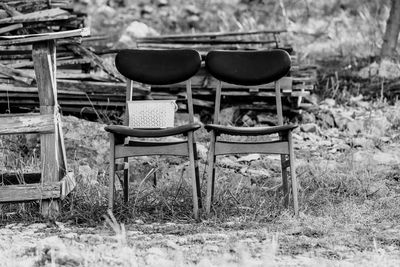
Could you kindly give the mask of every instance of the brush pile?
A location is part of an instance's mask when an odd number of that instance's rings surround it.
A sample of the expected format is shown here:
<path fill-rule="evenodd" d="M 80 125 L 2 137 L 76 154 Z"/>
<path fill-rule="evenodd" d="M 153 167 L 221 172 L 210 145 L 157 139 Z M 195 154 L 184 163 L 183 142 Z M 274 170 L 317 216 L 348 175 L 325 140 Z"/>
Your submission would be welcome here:
<path fill-rule="evenodd" d="M 86 92 L 99 91 L 102 100 L 109 102 L 108 95 L 102 95 L 103 89 L 110 87 L 110 83 L 123 82 L 112 66 L 82 44 L 82 37 L 88 35 L 86 8 L 88 4 L 83 0 L 3 0 L 0 4 L 0 112 L 19 112 L 25 110 L 29 111 L 38 108 L 39 103 L 32 58 L 32 42 L 42 41 L 50 39 L 55 35 L 63 37 L 57 43 L 57 79 L 59 103 L 64 111 L 79 112 L 83 107 L 92 105 L 96 100 L 88 97 Z M 84 42 L 90 41 L 92 37 L 87 37 Z M 112 100 L 124 100 L 118 97 Z M 78 33 L 81 37 L 75 37 Z"/>
<path fill-rule="evenodd" d="M 30 111 L 37 109 L 39 103 L 31 53 L 32 46 L 26 40 L 43 40 L 53 33 L 62 33 L 64 38 L 57 41 L 57 78 L 58 102 L 63 113 L 96 115 L 100 112 L 121 111 L 125 106 L 125 81 L 112 64 L 114 56 L 118 50 L 105 46 L 99 46 L 98 41 L 107 38 L 103 36 L 96 36 L 80 38 L 68 36 L 76 31 L 82 31 L 82 36 L 89 35 L 86 31 L 87 21 L 87 2 L 83 0 L 4 0 L 0 5 L 0 113 Z M 285 30 L 263 31 L 169 35 L 135 38 L 135 45 L 140 48 L 155 48 L 159 49 L 188 47 L 196 49 L 204 56 L 210 49 L 261 49 L 282 48 L 292 54 L 295 63 L 296 58 L 290 45 L 281 44 L 280 36 Z M 304 105 L 303 99 L 312 92 L 316 79 L 316 70 L 312 67 L 300 67 L 294 63 L 290 76 L 282 82 L 283 95 L 287 96 L 289 108 L 298 108 Z M 274 89 L 272 84 L 256 88 L 246 89 L 225 85 L 224 97 L 232 101 L 239 101 L 244 108 L 257 109 L 257 107 L 264 108 L 274 97 Z M 194 104 L 197 109 L 213 108 L 213 90 L 217 82 L 203 69 L 192 79 Z M 179 101 L 186 99 L 184 83 L 171 86 L 148 87 L 135 83 L 134 98 L 139 99 L 149 94 L 155 99 L 174 99 Z"/>

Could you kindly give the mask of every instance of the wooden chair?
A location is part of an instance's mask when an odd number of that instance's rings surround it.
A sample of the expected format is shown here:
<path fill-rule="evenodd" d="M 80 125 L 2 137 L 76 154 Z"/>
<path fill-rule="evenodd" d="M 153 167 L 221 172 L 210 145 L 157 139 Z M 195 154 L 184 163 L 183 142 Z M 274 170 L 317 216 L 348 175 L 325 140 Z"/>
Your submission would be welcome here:
<path fill-rule="evenodd" d="M 287 74 L 291 66 L 291 61 L 288 53 L 283 50 L 273 50 L 269 51 L 212 51 L 207 54 L 205 62 L 208 72 L 217 79 L 219 80 L 216 88 L 215 109 L 213 123 L 205 126 L 206 129 L 211 132 L 211 139 L 208 159 L 207 180 L 206 213 L 210 213 L 211 205 L 213 200 L 215 179 L 215 166 L 216 156 L 222 155 L 258 153 L 269 154 L 281 154 L 282 178 L 283 182 L 282 186 L 285 199 L 285 205 L 289 206 L 289 195 L 288 176 L 290 176 L 292 190 L 294 213 L 298 215 L 297 183 L 294 164 L 294 156 L 292 140 L 292 130 L 298 126 L 292 125 L 283 125 L 283 121 L 280 84 L 280 79 Z M 275 82 L 276 105 L 279 125 L 271 127 L 235 127 L 219 125 L 219 116 L 221 104 L 221 98 L 222 82 L 243 86 L 258 86 L 269 83 Z M 268 141 L 250 142 L 224 141 L 218 139 L 221 134 L 236 136 L 255 136 L 277 134 L 280 136 L 274 141 Z"/>
<path fill-rule="evenodd" d="M 186 81 L 187 97 L 187 108 L 189 116 L 188 123 L 183 125 L 165 128 L 134 128 L 127 125 L 117 125 L 104 127 L 110 134 L 110 145 L 111 149 L 110 164 L 109 205 L 109 209 L 113 210 L 115 189 L 115 160 L 124 158 L 126 163 L 128 157 L 132 157 L 154 155 L 164 155 L 187 156 L 190 162 L 188 173 L 191 175 L 193 195 L 193 208 L 195 220 L 198 220 L 199 216 L 198 212 L 200 196 L 200 189 L 199 178 L 196 174 L 196 162 L 197 157 L 193 133 L 202 126 L 198 123 L 194 123 L 193 110 L 193 105 L 190 78 L 199 70 L 201 63 L 201 58 L 198 52 L 194 50 L 148 50 L 133 49 L 129 50 L 124 50 L 118 53 L 115 60 L 116 67 L 120 73 L 128 79 L 127 90 L 127 100 L 132 100 L 132 81 L 150 85 L 167 85 Z M 149 141 L 149 138 L 157 138 L 173 136 L 182 134 L 187 137 L 185 140 L 171 141 L 164 141 L 160 142 L 159 140 Z M 129 180 L 127 176 L 128 172 L 126 170 L 123 183 L 124 200 L 128 201 L 128 188 Z M 129 140 L 132 136 L 135 140 Z"/>

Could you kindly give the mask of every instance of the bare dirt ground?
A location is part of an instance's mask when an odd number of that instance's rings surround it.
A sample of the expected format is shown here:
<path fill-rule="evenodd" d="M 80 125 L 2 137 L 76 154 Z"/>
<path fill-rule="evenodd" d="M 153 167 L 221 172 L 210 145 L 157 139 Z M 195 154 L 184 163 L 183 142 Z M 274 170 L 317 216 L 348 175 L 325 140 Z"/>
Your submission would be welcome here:
<path fill-rule="evenodd" d="M 300 226 L 302 219 L 298 221 L 292 221 L 290 225 L 274 225 L 273 229 L 267 225 L 252 226 L 229 223 L 213 227 L 202 224 L 178 224 L 172 223 L 144 225 L 129 225 L 126 230 L 126 237 L 122 237 L 110 231 L 108 227 L 76 227 L 61 223 L 51 224 L 38 223 L 29 225 L 19 224 L 8 224 L 0 230 L 1 266 L 398 266 L 400 259 L 398 244 L 383 247 L 373 238 L 366 247 L 363 239 L 368 235 L 359 235 L 357 228 L 325 233 L 324 229 L 318 230 L 311 227 Z M 400 227 L 396 229 L 371 229 L 371 231 L 380 231 L 380 235 L 388 235 L 392 238 L 399 237 Z"/>
<path fill-rule="evenodd" d="M 157 222 L 157 217 L 150 217 L 155 210 L 149 210 L 144 213 L 129 213 L 129 218 L 112 222 L 102 219 L 94 218 L 94 214 L 105 214 L 104 195 L 100 197 L 99 211 L 77 211 L 79 203 L 69 207 L 68 216 L 55 221 L 45 221 L 32 218 L 29 223 L 18 220 L 18 212 L 2 212 L 3 219 L 0 225 L 0 266 L 400 266 L 400 200 L 399 167 L 400 139 L 397 131 L 400 120 L 398 105 L 376 107 L 371 104 L 359 103 L 352 107 L 335 107 L 329 104 L 321 104 L 316 117 L 310 113 L 303 115 L 303 122 L 294 135 L 297 159 L 297 172 L 300 184 L 300 196 L 301 210 L 299 218 L 293 217 L 292 212 L 281 208 L 262 213 L 262 205 L 253 207 L 250 202 L 232 190 L 219 191 L 220 203 L 216 204 L 215 212 L 222 214 L 196 224 L 189 215 L 179 216 L 179 211 Z M 101 188 L 100 179 L 107 170 L 107 137 L 101 124 L 65 117 L 64 122 L 68 158 L 75 160 L 75 171 L 80 186 L 94 186 L 100 196 Z M 248 191 L 256 190 L 254 186 L 270 177 L 261 187 L 267 190 L 279 183 L 279 179 L 274 179 L 279 162 L 274 157 L 251 155 L 251 157 L 228 157 L 221 159 L 219 174 L 221 184 L 229 177 L 235 188 L 243 187 Z M 200 136 L 200 171 L 204 171 L 206 153 L 201 150 L 207 147 L 206 140 Z M 166 165 L 171 165 L 166 173 L 178 170 L 186 163 L 177 161 Z M 234 199 L 241 203 L 230 206 L 222 206 Z M 248 196 L 264 199 L 264 192 L 258 195 L 253 193 Z M 140 200 L 132 207 L 138 209 L 142 204 Z M 154 194 L 151 184 L 147 191 Z M 95 210 L 97 203 L 89 203 Z M 224 195 L 228 191 L 232 197 Z"/>

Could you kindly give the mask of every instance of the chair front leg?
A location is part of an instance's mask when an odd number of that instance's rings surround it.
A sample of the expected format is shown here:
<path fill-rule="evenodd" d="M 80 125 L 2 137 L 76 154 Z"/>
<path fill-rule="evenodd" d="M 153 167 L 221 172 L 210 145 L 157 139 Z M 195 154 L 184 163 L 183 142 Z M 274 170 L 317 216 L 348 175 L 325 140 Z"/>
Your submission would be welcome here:
<path fill-rule="evenodd" d="M 197 189 L 197 194 L 199 209 L 202 209 L 202 204 L 201 187 L 199 170 L 198 159 L 197 146 L 195 142 L 193 144 L 194 155 L 195 165 L 196 187 Z"/>
<path fill-rule="evenodd" d="M 108 208 L 111 212 L 113 210 L 114 204 L 115 184 L 115 138 L 114 134 L 111 133 L 109 134 L 110 138 L 110 162 L 109 181 L 109 197 Z"/>
<path fill-rule="evenodd" d="M 293 206 L 295 215 L 298 216 L 299 212 L 298 199 L 298 185 L 295 168 L 295 160 L 294 149 L 292 139 L 292 133 L 293 132 L 289 131 L 288 136 L 289 152 L 290 172 L 292 188 Z"/>
<path fill-rule="evenodd" d="M 215 175 L 215 158 L 216 160 L 215 154 L 215 150 L 216 136 L 214 131 L 211 131 L 211 136 L 209 152 L 208 158 L 207 171 L 207 184 L 206 205 L 206 212 L 207 216 L 210 214 L 214 191 Z"/>
<path fill-rule="evenodd" d="M 288 174 L 288 162 L 287 155 L 283 155 L 282 153 L 281 158 L 281 166 L 282 182 L 282 186 L 284 201 L 284 205 L 287 209 L 289 206 L 290 195 L 289 191 Z"/>
<path fill-rule="evenodd" d="M 128 201 L 129 195 L 128 197 L 129 187 L 129 159 L 130 158 L 126 157 L 124 159 L 124 175 L 123 188 L 124 198 L 124 202 L 127 203 Z"/>
<path fill-rule="evenodd" d="M 195 166 L 195 153 L 193 144 L 194 142 L 193 132 L 188 132 L 188 136 L 187 138 L 188 144 L 189 164 L 189 171 L 192 182 L 192 187 L 193 205 L 193 209 L 194 217 L 196 221 L 199 221 L 199 214 L 198 195 L 197 182 Z"/>

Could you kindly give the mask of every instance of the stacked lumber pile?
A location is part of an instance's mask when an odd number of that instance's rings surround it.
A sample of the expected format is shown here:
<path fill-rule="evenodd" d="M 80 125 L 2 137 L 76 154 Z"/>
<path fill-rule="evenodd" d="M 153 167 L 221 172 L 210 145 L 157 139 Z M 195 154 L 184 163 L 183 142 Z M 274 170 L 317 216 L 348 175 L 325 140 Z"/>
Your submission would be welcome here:
<path fill-rule="evenodd" d="M 78 113 L 97 114 L 98 112 L 114 110 L 121 111 L 125 106 L 125 87 L 124 79 L 113 66 L 113 59 L 118 50 L 98 47 L 94 49 L 92 44 L 103 37 L 67 38 L 75 31 L 82 31 L 82 36 L 88 35 L 85 31 L 85 1 L 79 6 L 80 0 L 3 0 L 0 4 L 0 113 L 30 111 L 38 109 L 39 103 L 31 53 L 31 45 L 25 45 L 26 40 L 44 40 L 54 33 L 62 33 L 64 38 L 57 41 L 57 76 L 58 102 L 63 113 Z M 194 34 L 186 35 L 168 35 L 136 39 L 138 48 L 179 48 L 188 47 L 196 49 L 204 56 L 211 49 L 262 49 L 281 48 L 287 50 L 296 63 L 296 57 L 291 46 L 281 44 L 280 37 L 284 30 L 260 31 Z M 304 106 L 303 98 L 309 95 L 313 89 L 316 79 L 316 70 L 312 67 L 301 67 L 294 63 L 291 73 L 282 84 L 283 94 L 289 100 L 288 104 L 293 108 Z M 274 98 L 274 86 L 270 85 L 248 89 L 225 85 L 224 97 L 252 108 L 263 107 Z M 203 68 L 192 80 L 195 108 L 213 108 L 213 97 L 216 81 Z M 175 99 L 179 101 L 186 99 L 184 83 L 170 86 L 155 86 L 151 88 L 138 84 L 135 85 L 134 98 L 141 99 L 151 93 L 153 99 Z"/>
<path fill-rule="evenodd" d="M 124 87 L 122 79 L 113 67 L 82 44 L 82 37 L 76 37 L 77 33 L 81 36 L 88 36 L 89 32 L 86 24 L 85 1 L 80 5 L 80 0 L 2 0 L 0 4 L 0 113 L 36 110 L 39 106 L 39 101 L 32 58 L 32 42 L 47 40 L 57 38 L 57 67 L 58 100 L 64 111 L 79 112 L 85 106 L 91 107 L 97 100 L 101 105 L 116 101 L 118 106 L 123 106 L 121 94 L 109 93 L 109 89 L 115 86 L 122 92 Z M 91 98 L 87 95 L 96 91 L 96 95 Z M 85 41 L 90 41 L 92 37 L 88 37 Z"/>

